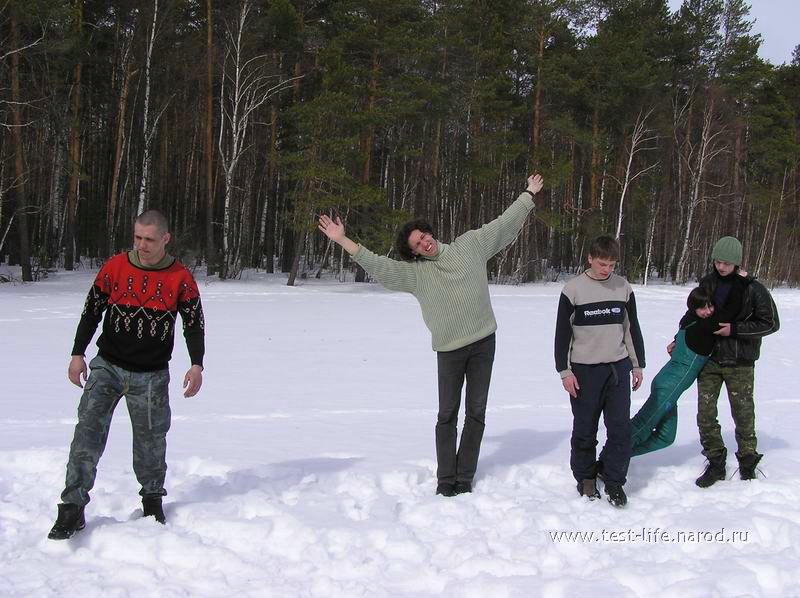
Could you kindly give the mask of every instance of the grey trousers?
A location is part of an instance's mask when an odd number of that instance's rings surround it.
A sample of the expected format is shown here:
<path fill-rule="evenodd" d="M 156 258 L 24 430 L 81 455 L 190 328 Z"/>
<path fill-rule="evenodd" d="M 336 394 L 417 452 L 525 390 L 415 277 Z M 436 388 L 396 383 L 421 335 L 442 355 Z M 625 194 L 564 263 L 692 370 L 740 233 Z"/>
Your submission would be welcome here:
<path fill-rule="evenodd" d="M 437 353 L 438 369 L 439 407 L 436 427 L 437 477 L 439 482 L 472 481 L 475 475 L 485 424 L 485 414 L 495 352 L 495 333 L 457 350 Z M 458 412 L 460 407 L 462 388 L 466 378 L 465 405 L 465 419 L 460 442 L 456 449 Z"/>
<path fill-rule="evenodd" d="M 133 430 L 133 468 L 141 487 L 140 496 L 145 497 L 165 496 L 164 484 L 166 473 L 166 436 L 170 427 L 171 417 L 168 395 L 169 373 L 168 369 L 151 372 L 132 372 L 112 364 L 98 356 L 90 362 L 90 375 L 85 385 L 78 409 L 78 422 L 75 429 L 67 466 L 65 488 L 61 495 L 62 502 L 83 505 L 89 502 L 89 493 L 94 484 L 97 471 L 97 465 L 104 451 L 114 410 L 122 396 L 125 396 Z"/>

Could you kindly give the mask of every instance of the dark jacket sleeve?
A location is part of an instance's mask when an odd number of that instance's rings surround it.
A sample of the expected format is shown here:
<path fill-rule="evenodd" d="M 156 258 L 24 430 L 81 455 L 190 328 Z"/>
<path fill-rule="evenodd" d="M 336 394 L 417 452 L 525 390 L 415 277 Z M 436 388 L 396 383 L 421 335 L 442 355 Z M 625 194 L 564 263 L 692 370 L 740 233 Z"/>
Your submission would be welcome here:
<path fill-rule="evenodd" d="M 768 290 L 760 282 L 754 281 L 749 284 L 752 302 L 752 311 L 750 316 L 744 320 L 731 323 L 731 336 L 742 339 L 755 339 L 763 337 L 778 331 L 780 326 L 779 318 L 776 306 Z"/>
<path fill-rule="evenodd" d="M 555 345 L 554 350 L 556 370 L 561 373 L 569 369 L 569 351 L 573 333 L 572 328 L 571 318 L 574 311 L 574 306 L 567 296 L 562 293 L 560 298 L 557 316 L 555 338 Z"/>
<path fill-rule="evenodd" d="M 643 338 L 638 320 L 635 298 L 634 294 L 631 290 L 626 307 L 629 320 L 631 340 L 632 340 L 636 354 L 636 358 L 638 362 L 638 367 L 643 369 L 646 365 L 645 356 L 645 351 Z"/>
<path fill-rule="evenodd" d="M 95 282 L 87 296 L 82 314 L 77 328 L 71 355 L 85 355 L 86 350 L 94 335 L 105 310 L 108 305 L 109 295 Z"/>

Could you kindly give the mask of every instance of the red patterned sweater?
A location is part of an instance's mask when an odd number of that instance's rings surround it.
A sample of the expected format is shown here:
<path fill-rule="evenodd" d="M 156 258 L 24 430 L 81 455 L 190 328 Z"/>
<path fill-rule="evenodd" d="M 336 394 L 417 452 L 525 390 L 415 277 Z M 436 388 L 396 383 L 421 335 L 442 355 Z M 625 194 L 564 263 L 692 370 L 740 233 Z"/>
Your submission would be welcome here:
<path fill-rule="evenodd" d="M 168 266 L 158 269 L 144 269 L 133 264 L 126 252 L 110 258 L 101 268 L 88 295 L 76 334 L 72 355 L 84 355 L 102 317 L 106 313 L 101 334 L 97 341 L 100 356 L 112 363 L 130 371 L 154 371 L 166 368 L 171 357 L 174 344 L 174 331 L 179 311 L 183 322 L 183 331 L 192 365 L 202 365 L 204 353 L 204 318 L 197 285 L 189 270 L 175 258 Z"/>

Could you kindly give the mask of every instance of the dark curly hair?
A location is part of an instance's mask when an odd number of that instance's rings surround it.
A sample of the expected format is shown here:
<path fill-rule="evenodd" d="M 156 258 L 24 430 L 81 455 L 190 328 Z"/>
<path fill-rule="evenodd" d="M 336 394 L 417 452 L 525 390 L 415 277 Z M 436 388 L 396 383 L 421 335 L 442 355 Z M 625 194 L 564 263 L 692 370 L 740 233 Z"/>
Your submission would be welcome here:
<path fill-rule="evenodd" d="M 405 261 L 414 261 L 420 257 L 414 254 L 409 246 L 408 241 L 410 235 L 414 230 L 418 230 L 423 233 L 434 234 L 433 227 L 425 220 L 421 219 L 417 219 L 406 223 L 398 230 L 395 240 L 395 250 L 400 258 Z"/>

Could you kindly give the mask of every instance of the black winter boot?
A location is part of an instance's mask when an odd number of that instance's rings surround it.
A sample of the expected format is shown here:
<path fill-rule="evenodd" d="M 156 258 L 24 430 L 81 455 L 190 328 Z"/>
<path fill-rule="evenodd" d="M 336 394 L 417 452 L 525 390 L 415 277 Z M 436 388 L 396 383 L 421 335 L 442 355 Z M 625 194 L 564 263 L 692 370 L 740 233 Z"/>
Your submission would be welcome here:
<path fill-rule="evenodd" d="M 458 494 L 471 493 L 472 491 L 472 483 L 468 481 L 457 481 L 454 487 L 454 492 L 457 496 Z"/>
<path fill-rule="evenodd" d="M 764 455 L 757 453 L 742 456 L 737 455 L 739 463 L 739 468 L 740 478 L 743 480 L 752 480 L 757 478 L 757 466 Z"/>
<path fill-rule="evenodd" d="M 609 502 L 613 507 L 622 508 L 627 504 L 627 497 L 621 484 L 605 483 L 605 490 Z"/>
<path fill-rule="evenodd" d="M 58 515 L 56 521 L 48 535 L 48 538 L 54 540 L 62 540 L 70 538 L 75 532 L 85 528 L 84 506 L 68 503 L 58 504 Z"/>
<path fill-rule="evenodd" d="M 703 474 L 696 480 L 696 484 L 698 487 L 705 488 L 710 487 L 718 481 L 725 480 L 726 476 L 726 460 L 727 452 L 725 451 L 718 457 L 710 458 Z"/>
<path fill-rule="evenodd" d="M 456 495 L 455 488 L 455 484 L 450 482 L 439 482 L 436 489 L 436 495 L 441 495 L 445 497 L 452 497 Z"/>
<path fill-rule="evenodd" d="M 145 498 L 142 500 L 143 510 L 143 516 L 146 517 L 153 516 L 158 523 L 165 524 L 166 520 L 163 510 L 161 497 L 155 497 L 151 498 Z"/>

